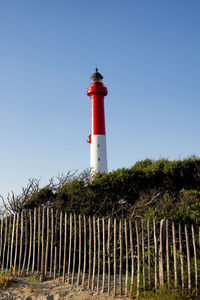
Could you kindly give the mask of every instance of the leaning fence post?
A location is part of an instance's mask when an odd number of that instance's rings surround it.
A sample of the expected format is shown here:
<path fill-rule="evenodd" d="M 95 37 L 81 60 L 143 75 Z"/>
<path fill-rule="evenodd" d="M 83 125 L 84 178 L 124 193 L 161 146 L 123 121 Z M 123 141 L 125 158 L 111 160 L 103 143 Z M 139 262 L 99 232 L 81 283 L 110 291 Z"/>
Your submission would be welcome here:
<path fill-rule="evenodd" d="M 21 272 L 21 265 L 22 251 L 22 247 L 23 243 L 22 245 L 23 241 L 23 211 L 22 209 L 21 216 L 21 231 L 20 242 L 20 246 L 19 261 L 19 276 Z"/>
<path fill-rule="evenodd" d="M 43 205 L 42 212 L 42 242 L 41 240 L 42 244 L 42 248 L 41 263 L 41 272 L 42 280 L 44 280 L 44 257 L 45 251 L 44 238 L 45 222 L 45 208 Z"/>
<path fill-rule="evenodd" d="M 85 278 L 86 264 L 86 258 L 87 252 L 85 251 L 87 251 L 86 247 L 87 243 L 86 237 L 88 236 L 86 236 L 87 232 L 86 221 L 86 216 L 84 215 L 83 219 L 84 217 L 84 258 L 83 269 L 82 284 L 82 288 L 84 285 Z"/>
<path fill-rule="evenodd" d="M 122 267 L 123 251 L 123 246 L 122 242 L 123 244 L 122 229 L 122 221 L 120 218 L 119 223 L 119 240 L 120 246 L 119 244 L 120 250 L 120 258 L 119 265 L 120 263 L 119 268 L 119 283 L 120 295 L 122 295 Z"/>
<path fill-rule="evenodd" d="M 34 225 L 33 240 L 33 254 L 32 269 L 32 273 L 34 272 L 35 264 L 35 258 L 36 242 L 36 220 L 37 208 L 35 208 L 34 211 Z"/>
<path fill-rule="evenodd" d="M 133 289 L 134 275 L 134 258 L 133 243 L 133 239 L 132 224 L 131 219 L 129 219 L 129 225 L 130 235 L 130 239 L 131 255 L 131 282 L 130 291 L 129 298 L 131 297 Z"/>
<path fill-rule="evenodd" d="M 16 237 L 15 250 L 14 265 L 14 272 L 16 272 L 16 263 L 17 259 L 18 245 L 18 233 L 19 219 L 19 213 L 17 213 L 16 229 Z"/>
<path fill-rule="evenodd" d="M 110 292 L 110 282 L 111 276 L 109 275 L 111 275 L 110 271 L 111 265 L 110 267 L 111 262 L 110 253 L 110 234 L 111 220 L 109 216 L 108 223 L 108 233 L 107 248 L 108 264 L 108 295 Z"/>
<path fill-rule="evenodd" d="M 46 241 L 46 247 L 45 262 L 45 277 L 47 274 L 47 268 L 48 260 L 49 244 L 49 207 L 47 207 L 47 226 Z"/>
<path fill-rule="evenodd" d="M 160 223 L 160 240 L 159 255 L 159 279 L 160 285 L 163 285 L 164 284 L 163 275 L 163 220 L 161 220 Z"/>
<path fill-rule="evenodd" d="M 174 270 L 175 288 L 177 287 L 177 261 L 176 246 L 176 241 L 175 230 L 175 226 L 173 221 L 172 223 L 172 228 L 173 244 L 173 248 L 174 264 Z"/>
<path fill-rule="evenodd" d="M 103 240 L 103 271 L 102 286 L 102 292 L 104 292 L 105 282 L 105 227 L 104 216 L 102 219 L 102 224 Z"/>
<path fill-rule="evenodd" d="M 81 215 L 79 215 L 79 256 L 78 269 L 77 284 L 78 287 L 80 279 L 81 263 L 81 230 L 82 232 L 81 225 Z"/>
<path fill-rule="evenodd" d="M 140 281 L 140 251 L 139 236 L 138 228 L 137 219 L 135 222 L 136 235 L 137 243 L 137 288 L 136 299 L 140 298 L 139 297 Z"/>
<path fill-rule="evenodd" d="M 167 283 L 169 287 L 170 281 L 170 267 L 169 252 L 169 231 L 168 224 L 168 220 L 166 220 L 166 255 L 167 271 Z"/>
<path fill-rule="evenodd" d="M 151 260 L 150 245 L 150 222 L 148 219 L 147 224 L 147 232 L 148 248 L 148 283 L 150 289 L 151 287 Z"/>
<path fill-rule="evenodd" d="M 57 241 L 58 243 L 57 239 L 57 235 L 58 221 L 58 208 L 56 211 L 55 227 L 55 239 L 54 254 L 54 280 L 56 277 L 57 261 Z"/>
<path fill-rule="evenodd" d="M 126 273 L 125 288 L 125 295 L 127 298 L 128 290 L 128 244 L 127 229 L 127 221 L 125 218 L 124 223 L 125 236 L 125 240 L 126 256 Z"/>
<path fill-rule="evenodd" d="M 0 242 L 0 258 L 1 260 L 2 247 L 3 239 L 2 241 L 3 237 L 3 225 L 4 217 L 2 217 L 1 220 L 1 229 Z"/>
<path fill-rule="evenodd" d="M 144 223 L 143 218 L 141 223 L 142 227 L 142 255 L 143 271 L 143 288 L 145 291 L 145 284 L 146 286 L 145 277 L 145 255 L 144 248 L 145 250 L 144 237 Z"/>
<path fill-rule="evenodd" d="M 53 256 L 53 248 L 54 232 L 54 219 L 53 208 L 51 208 L 51 242 L 50 257 L 50 278 L 52 274 Z"/>
<path fill-rule="evenodd" d="M 76 214 L 74 214 L 74 246 L 73 257 L 73 261 L 72 276 L 72 285 L 74 282 L 75 271 L 75 267 L 76 251 Z"/>
<path fill-rule="evenodd" d="M 37 259 L 37 273 L 39 273 L 40 261 L 40 254 L 41 256 L 40 247 L 40 240 L 41 236 L 40 238 L 41 232 L 41 208 L 39 205 L 38 210 L 38 244 Z"/>
<path fill-rule="evenodd" d="M 27 276 L 29 272 L 29 270 L 31 257 L 32 247 L 32 217 L 31 213 L 32 215 L 31 209 L 29 209 L 29 218 L 30 228 L 30 232 L 29 247 L 29 253 L 28 257 L 27 272 Z"/>
<path fill-rule="evenodd" d="M 26 262 L 27 250 L 27 215 L 25 211 L 25 245 L 24 254 L 24 258 L 22 268 L 22 272 L 21 270 L 22 275 L 23 275 L 25 267 Z"/>
<path fill-rule="evenodd" d="M 98 216 L 97 223 L 97 227 L 98 243 L 98 256 L 97 271 L 97 292 L 99 292 L 99 288 L 100 274 L 100 221 Z"/>
<path fill-rule="evenodd" d="M 11 273 L 13 265 L 12 262 L 13 264 L 13 250 L 14 238 L 15 226 L 16 218 L 16 214 L 14 214 L 13 223 L 12 232 L 11 247 L 10 262 L 10 273 Z M 14 271 L 15 273 L 15 270 Z"/>
<path fill-rule="evenodd" d="M 70 275 L 71 259 L 71 253 L 72 237 L 72 215 L 70 212 L 70 232 L 69 245 L 69 249 L 68 264 L 68 284 L 70 280 Z"/>
<path fill-rule="evenodd" d="M 88 286 L 87 286 L 89 290 L 90 284 L 91 268 L 91 247 L 92 231 L 91 222 L 91 218 L 90 215 L 88 220 L 89 228 L 89 263 L 88 278 Z"/>
<path fill-rule="evenodd" d="M 197 267 L 197 257 L 196 248 L 195 235 L 194 228 L 193 224 L 191 228 L 192 230 L 192 238 L 193 242 L 194 258 L 195 274 L 195 281 L 196 295 L 197 293 L 198 282 Z"/>
<path fill-rule="evenodd" d="M 65 211 L 65 223 L 64 238 L 64 251 L 63 266 L 63 283 L 65 282 L 65 278 L 66 266 L 66 255 L 67 239 L 67 214 Z"/>
<path fill-rule="evenodd" d="M 92 282 L 92 290 L 94 290 L 95 273 L 96 257 L 96 223 L 95 216 L 93 216 L 93 236 L 94 244 L 93 253 L 94 251 L 93 256 L 93 267 Z"/>
<path fill-rule="evenodd" d="M 186 245 L 187 255 L 187 259 L 188 275 L 188 289 L 190 293 L 191 290 L 191 266 L 190 257 L 189 242 L 188 233 L 187 226 L 185 223 L 185 231 Z"/>
<path fill-rule="evenodd" d="M 116 275 L 117 263 L 116 248 L 116 218 L 114 218 L 114 295 L 116 295 Z"/>
<path fill-rule="evenodd" d="M 157 255 L 158 257 L 157 250 L 157 242 L 156 227 L 156 222 L 157 221 L 153 220 L 154 236 L 154 242 L 155 258 L 155 289 L 159 288 L 158 287 L 158 282 L 157 267 L 157 262 L 158 258 Z"/>
<path fill-rule="evenodd" d="M 3 273 L 4 265 L 5 256 L 5 252 L 7 240 L 7 222 L 8 224 L 7 219 L 7 215 L 5 218 L 5 229 L 4 240 L 3 255 L 2 266 L 1 273 Z"/>
<path fill-rule="evenodd" d="M 7 255 L 7 259 L 6 270 L 6 274 L 8 271 L 9 264 L 10 252 L 10 243 L 11 237 L 10 239 L 11 232 L 12 218 L 12 216 L 10 216 L 9 219 L 9 225 L 8 236 L 8 240 Z"/>
<path fill-rule="evenodd" d="M 60 228 L 59 241 L 59 262 L 58 273 L 58 277 L 60 277 L 61 267 L 61 257 L 62 251 L 61 253 L 62 249 L 62 224 L 63 214 L 61 210 L 60 215 L 60 223 L 59 230 Z"/>
<path fill-rule="evenodd" d="M 184 288 L 184 263 L 183 258 L 182 243 L 182 234 L 181 229 L 181 225 L 179 222 L 179 246 L 180 256 L 181 270 L 181 274 L 182 288 Z"/>

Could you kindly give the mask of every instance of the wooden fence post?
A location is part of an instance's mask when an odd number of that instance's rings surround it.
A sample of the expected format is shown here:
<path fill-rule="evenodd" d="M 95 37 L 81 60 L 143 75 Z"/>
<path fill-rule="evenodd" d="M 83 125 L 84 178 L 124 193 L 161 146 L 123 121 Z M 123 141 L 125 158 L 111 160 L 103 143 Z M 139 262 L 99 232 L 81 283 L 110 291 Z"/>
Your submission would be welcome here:
<path fill-rule="evenodd" d="M 144 237 L 144 223 L 143 218 L 141 222 L 142 228 L 142 259 L 143 267 L 142 265 L 143 269 L 143 289 L 145 290 L 146 283 L 145 280 L 145 255 L 144 248 L 145 250 Z"/>
<path fill-rule="evenodd" d="M 1 273 L 3 273 L 4 267 L 5 253 L 6 246 L 7 240 L 7 225 L 8 221 L 7 220 L 7 216 L 5 216 L 5 227 L 4 242 L 3 253 L 2 266 Z"/>
<path fill-rule="evenodd" d="M 65 278 L 66 266 L 66 254 L 67 238 L 67 214 L 65 211 L 65 223 L 64 238 L 64 251 L 63 266 L 63 283 L 65 282 Z"/>
<path fill-rule="evenodd" d="M 148 280 L 149 290 L 151 287 L 151 260 L 150 245 L 150 222 L 148 219 L 147 224 L 147 232 L 148 248 Z"/>
<path fill-rule="evenodd" d="M 61 269 L 61 262 L 62 246 L 62 225 L 63 213 L 61 210 L 60 215 L 60 223 L 59 230 L 60 228 L 59 241 L 59 266 L 58 273 L 58 277 L 60 277 Z"/>
<path fill-rule="evenodd" d="M 195 282 L 196 294 L 197 296 L 198 281 L 197 266 L 197 258 L 196 245 L 195 236 L 194 227 L 193 225 L 191 226 L 192 232 L 192 239 L 193 243 L 194 257 L 195 274 Z"/>
<path fill-rule="evenodd" d="M 110 292 L 110 283 L 111 275 L 110 270 L 111 268 L 110 263 L 111 265 L 110 250 L 110 234 L 111 220 L 109 216 L 108 223 L 108 235 L 107 244 L 107 248 L 108 264 L 108 295 Z"/>
<path fill-rule="evenodd" d="M 131 219 L 129 219 L 129 223 L 130 239 L 131 255 L 131 284 L 130 288 L 129 299 L 132 295 L 133 288 L 134 276 L 134 256 L 133 243 L 133 239 L 132 224 Z"/>
<path fill-rule="evenodd" d="M 125 239 L 126 256 L 126 273 L 125 288 L 125 295 L 127 298 L 128 290 L 128 244 L 127 229 L 127 221 L 125 218 L 124 223 Z"/>
<path fill-rule="evenodd" d="M 28 258 L 27 271 L 27 275 L 29 274 L 29 270 L 31 257 L 32 247 L 32 213 L 30 208 L 29 210 L 29 216 L 30 230 L 29 245 L 29 253 Z"/>
<path fill-rule="evenodd" d="M 163 220 L 161 220 L 160 223 L 160 240 L 159 255 L 159 280 L 161 287 L 164 283 L 163 268 Z"/>
<path fill-rule="evenodd" d="M 156 222 L 157 221 L 153 220 L 154 236 L 154 243 L 155 259 L 155 289 L 159 288 L 158 287 L 158 282 L 157 267 L 158 256 L 157 251 L 157 241 L 156 226 Z"/>
<path fill-rule="evenodd" d="M 22 209 L 21 216 L 21 231 L 20 242 L 20 246 L 19 261 L 19 276 L 21 273 L 21 265 L 22 253 L 23 239 L 23 211 Z"/>
<path fill-rule="evenodd" d="M 122 267 L 123 251 L 123 244 L 122 244 L 123 242 L 122 237 L 123 239 L 122 234 L 122 221 L 120 218 L 119 223 L 119 240 L 120 254 L 119 269 L 119 291 L 121 296 L 122 294 Z"/>
<path fill-rule="evenodd" d="M 82 284 L 82 288 L 84 285 L 85 278 L 86 264 L 86 258 L 87 252 L 86 253 L 87 249 L 86 250 L 87 243 L 87 239 L 86 241 L 87 235 L 87 229 L 86 222 L 86 218 L 85 214 L 83 218 L 84 220 L 84 258 L 83 269 Z"/>
<path fill-rule="evenodd" d="M 181 270 L 181 274 L 182 288 L 184 288 L 184 263 L 183 258 L 182 243 L 182 236 L 181 225 L 179 222 L 179 246 L 180 256 Z"/>
<path fill-rule="evenodd" d="M 167 283 L 169 287 L 170 284 L 170 266 L 169 251 L 169 231 L 168 220 L 166 220 L 166 256 L 167 272 Z"/>
<path fill-rule="evenodd" d="M 2 249 L 3 237 L 3 230 L 4 216 L 1 218 L 1 226 L 0 241 L 0 260 L 1 258 Z"/>
<path fill-rule="evenodd" d="M 92 282 L 92 290 L 94 290 L 95 278 L 95 273 L 96 257 L 96 220 L 94 215 L 93 218 L 93 238 L 94 242 L 93 253 L 93 267 Z"/>
<path fill-rule="evenodd" d="M 103 240 L 103 271 L 102 286 L 102 293 L 104 292 L 105 284 L 105 227 L 104 216 L 102 219 L 102 224 Z"/>
<path fill-rule="evenodd" d="M 45 222 L 45 208 L 43 205 L 42 210 L 42 242 L 41 240 L 42 244 L 42 248 L 41 261 L 41 276 L 43 282 L 44 279 L 44 263 L 45 251 L 44 238 Z"/>
<path fill-rule="evenodd" d="M 91 222 L 91 218 L 90 215 L 88 220 L 89 228 L 89 264 L 88 279 L 88 289 L 90 288 L 90 284 L 91 270 L 91 247 L 92 231 Z"/>
<path fill-rule="evenodd" d="M 49 244 L 49 207 L 47 207 L 47 213 L 46 217 L 47 221 L 46 223 L 47 225 L 46 240 L 46 247 L 45 262 L 45 276 L 47 276 L 47 268 L 48 260 Z"/>
<path fill-rule="evenodd" d="M 52 274 L 53 256 L 53 251 L 54 235 L 54 221 L 53 208 L 51 208 L 51 242 L 50 257 L 50 278 Z"/>
<path fill-rule="evenodd" d="M 57 240 L 58 238 L 57 237 L 58 221 L 58 208 L 56 211 L 55 226 L 55 239 L 54 254 L 54 280 L 56 277 L 57 261 L 57 244 L 58 240 Z"/>
<path fill-rule="evenodd" d="M 17 217 L 16 228 L 16 237 L 15 250 L 14 265 L 14 272 L 16 272 L 16 263 L 17 259 L 18 245 L 18 233 L 19 219 L 19 213 L 17 213 Z"/>
<path fill-rule="evenodd" d="M 32 273 L 34 272 L 35 264 L 35 258 L 36 242 L 36 222 L 37 212 L 37 208 L 34 208 L 34 225 L 33 240 L 33 254 L 32 269 Z"/>
<path fill-rule="evenodd" d="M 74 242 L 73 257 L 73 261 L 72 276 L 72 284 L 74 283 L 75 269 L 76 249 L 76 214 L 74 214 Z"/>
<path fill-rule="evenodd" d="M 98 216 L 97 223 L 97 229 L 98 245 L 98 254 L 97 258 L 98 256 L 97 271 L 97 292 L 99 292 L 99 288 L 100 274 L 100 221 Z"/>
<path fill-rule="evenodd" d="M 173 248 L 174 264 L 174 278 L 175 282 L 174 283 L 176 289 L 177 286 L 177 261 L 176 246 L 176 242 L 175 227 L 174 222 L 172 222 L 172 228 L 173 244 Z"/>
<path fill-rule="evenodd" d="M 191 268 L 190 255 L 189 242 L 188 233 L 187 226 L 185 223 L 185 233 L 186 243 L 187 259 L 188 275 L 188 289 L 190 293 L 191 291 Z"/>
<path fill-rule="evenodd" d="M 114 297 L 116 294 L 116 277 L 117 263 L 116 248 L 117 248 L 116 245 L 116 218 L 114 218 Z"/>
<path fill-rule="evenodd" d="M 79 285 L 80 278 L 81 264 L 81 231 L 82 233 L 81 224 L 81 215 L 79 215 L 79 256 L 78 269 L 77 284 L 78 287 Z"/>
<path fill-rule="evenodd" d="M 139 235 L 138 228 L 137 219 L 135 222 L 136 237 L 137 241 L 137 288 L 136 299 L 140 298 L 139 297 L 140 283 L 140 250 Z"/>
<path fill-rule="evenodd" d="M 28 240 L 27 235 L 27 215 L 25 210 L 25 245 L 24 254 L 24 258 L 22 268 L 22 272 L 21 270 L 22 275 L 24 274 L 25 264 L 26 264 L 27 250 L 27 238 Z"/>
<path fill-rule="evenodd" d="M 40 242 L 41 236 L 40 238 L 41 232 L 41 208 L 39 205 L 38 210 L 38 244 L 37 259 L 37 273 L 39 273 L 40 263 L 40 257 L 41 253 L 40 248 Z"/>
<path fill-rule="evenodd" d="M 70 212 L 70 234 L 69 245 L 69 249 L 68 264 L 68 284 L 70 280 L 70 275 L 71 259 L 71 253 L 72 237 L 72 215 Z"/>
<path fill-rule="evenodd" d="M 15 226 L 16 218 L 16 214 L 14 214 L 13 220 L 12 235 L 11 242 L 11 246 L 10 261 L 10 273 L 11 275 L 13 264 L 13 248 L 14 240 Z M 15 270 L 13 268 L 13 270 L 15 274 Z"/>
<path fill-rule="evenodd" d="M 10 237 L 11 233 L 12 221 L 12 216 L 10 216 L 9 219 L 9 223 L 8 238 L 8 242 L 7 255 L 7 259 L 6 270 L 6 274 L 8 271 L 9 264 L 10 252 L 10 247 L 11 235 Z"/>

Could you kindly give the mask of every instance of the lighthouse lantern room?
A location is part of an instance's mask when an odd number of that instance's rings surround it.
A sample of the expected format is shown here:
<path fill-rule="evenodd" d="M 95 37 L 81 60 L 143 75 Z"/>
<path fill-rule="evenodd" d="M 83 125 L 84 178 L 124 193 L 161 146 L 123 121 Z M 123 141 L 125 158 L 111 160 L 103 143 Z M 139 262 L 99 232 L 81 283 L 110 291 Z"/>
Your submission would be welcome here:
<path fill-rule="evenodd" d="M 102 83 L 103 76 L 99 73 L 96 67 L 96 71 L 91 77 L 92 82 L 90 86 L 87 90 L 87 94 L 90 98 L 91 102 L 91 133 L 88 137 L 87 143 L 90 143 L 90 165 L 92 173 L 100 173 L 107 172 L 107 163 L 106 140 L 105 120 L 104 107 L 104 96 L 106 96 L 108 92 L 106 87 Z"/>

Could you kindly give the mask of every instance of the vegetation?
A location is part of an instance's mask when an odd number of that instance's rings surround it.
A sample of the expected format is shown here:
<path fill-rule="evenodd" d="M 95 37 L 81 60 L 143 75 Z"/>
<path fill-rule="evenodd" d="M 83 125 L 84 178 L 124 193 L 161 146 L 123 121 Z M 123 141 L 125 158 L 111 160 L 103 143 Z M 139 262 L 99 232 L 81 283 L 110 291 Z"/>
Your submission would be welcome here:
<path fill-rule="evenodd" d="M 166 218 L 181 221 L 200 224 L 200 158 L 194 156 L 183 160 L 170 161 L 167 159 L 162 159 L 155 161 L 148 159 L 137 162 L 133 167 L 119 169 L 109 173 L 98 174 L 91 179 L 90 172 L 84 172 L 80 174 L 68 172 L 67 176 L 61 176 L 55 180 L 51 179 L 46 187 L 40 188 L 38 180 L 34 179 L 29 180 L 27 187 L 23 188 L 21 195 L 8 195 L 7 201 L 3 200 L 5 209 L 11 212 L 17 212 L 26 209 L 45 204 L 51 207 L 63 209 L 65 211 L 102 216 L 111 215 L 136 217 L 143 216 L 146 218 L 152 217 L 156 219 Z"/>
<path fill-rule="evenodd" d="M 11 284 L 11 283 L 16 282 L 16 279 L 18 275 L 15 271 L 13 267 L 12 269 L 12 275 L 8 274 L 4 273 L 6 274 L 1 274 L 0 277 L 0 289 L 2 289 L 3 290 L 8 288 Z"/>
<path fill-rule="evenodd" d="M 195 300 L 200 299 L 200 297 L 195 295 L 189 294 L 188 293 L 188 292 L 185 288 L 185 290 L 180 287 L 176 288 L 170 288 L 165 285 L 164 286 L 159 288 L 159 289 L 152 291 L 148 291 L 140 295 L 139 299 L 146 300 L 169 300 L 167 299 L 174 300 L 190 300 L 194 299 Z"/>

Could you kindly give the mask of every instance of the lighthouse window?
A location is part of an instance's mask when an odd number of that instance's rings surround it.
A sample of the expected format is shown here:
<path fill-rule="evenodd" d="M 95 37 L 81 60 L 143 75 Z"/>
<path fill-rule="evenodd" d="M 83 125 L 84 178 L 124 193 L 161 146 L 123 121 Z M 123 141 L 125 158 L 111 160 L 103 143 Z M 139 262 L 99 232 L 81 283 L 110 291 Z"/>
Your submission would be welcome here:
<path fill-rule="evenodd" d="M 98 149 L 100 146 L 100 144 L 98 144 Z"/>
<path fill-rule="evenodd" d="M 100 161 L 100 158 L 98 158 L 98 161 Z"/>

